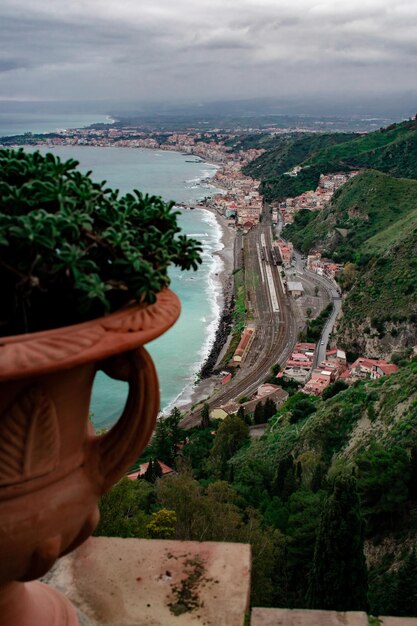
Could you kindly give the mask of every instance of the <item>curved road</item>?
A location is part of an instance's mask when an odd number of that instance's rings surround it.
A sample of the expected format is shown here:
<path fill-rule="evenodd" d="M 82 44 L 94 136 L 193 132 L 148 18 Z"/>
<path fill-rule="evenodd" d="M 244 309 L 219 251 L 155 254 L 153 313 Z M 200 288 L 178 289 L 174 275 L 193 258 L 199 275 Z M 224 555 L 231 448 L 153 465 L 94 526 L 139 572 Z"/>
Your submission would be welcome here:
<path fill-rule="evenodd" d="M 342 303 L 340 292 L 335 283 L 326 277 L 317 275 L 317 274 L 306 269 L 300 253 L 294 251 L 294 256 L 298 273 L 302 274 L 309 280 L 314 283 L 319 287 L 326 290 L 333 305 L 333 310 L 323 329 L 322 334 L 318 343 L 318 348 L 315 355 L 314 366 L 321 362 L 325 359 L 328 341 L 337 317 L 341 309 Z"/>

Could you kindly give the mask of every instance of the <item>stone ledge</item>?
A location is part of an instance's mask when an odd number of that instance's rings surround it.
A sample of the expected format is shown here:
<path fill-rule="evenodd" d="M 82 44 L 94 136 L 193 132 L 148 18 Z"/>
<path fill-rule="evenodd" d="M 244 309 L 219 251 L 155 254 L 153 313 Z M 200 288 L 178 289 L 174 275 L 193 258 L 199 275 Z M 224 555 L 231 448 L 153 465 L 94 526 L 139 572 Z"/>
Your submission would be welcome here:
<path fill-rule="evenodd" d="M 417 617 L 389 617 L 385 616 L 379 618 L 379 623 L 380 621 L 381 626 L 417 626 Z"/>
<path fill-rule="evenodd" d="M 44 581 L 64 592 L 79 611 L 81 626 L 198 626 L 242 626 L 248 605 L 250 586 L 250 545 L 209 542 L 190 542 L 135 539 L 99 538 L 90 539 L 73 553 L 61 559 Z"/>
<path fill-rule="evenodd" d="M 368 619 L 366 613 L 362 612 L 343 612 L 315 610 L 259 608 L 252 609 L 251 626 L 368 626 Z M 385 625 L 388 626 L 398 626 L 396 625 Z"/>

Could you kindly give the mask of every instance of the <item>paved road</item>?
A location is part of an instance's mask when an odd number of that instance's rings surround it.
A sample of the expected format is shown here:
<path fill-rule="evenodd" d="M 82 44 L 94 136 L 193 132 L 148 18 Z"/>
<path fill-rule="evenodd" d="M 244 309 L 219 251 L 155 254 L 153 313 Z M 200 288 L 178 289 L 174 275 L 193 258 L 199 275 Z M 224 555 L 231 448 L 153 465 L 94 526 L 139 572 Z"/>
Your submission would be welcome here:
<path fill-rule="evenodd" d="M 306 269 L 301 254 L 295 251 L 294 255 L 297 271 L 303 274 L 304 278 L 314 283 L 317 287 L 326 291 L 333 305 L 333 310 L 331 315 L 323 328 L 322 334 L 318 343 L 318 348 L 315 356 L 314 367 L 325 359 L 328 341 L 337 317 L 341 309 L 342 303 L 339 290 L 334 282 L 325 277 L 317 275 L 317 274 Z"/>
<path fill-rule="evenodd" d="M 272 242 L 270 218 L 269 213 L 264 213 L 264 220 L 244 237 L 245 286 L 248 304 L 249 317 L 256 327 L 255 337 L 246 360 L 231 382 L 214 394 L 209 403 L 210 408 L 225 404 L 244 395 L 249 397 L 267 377 L 272 366 L 276 363 L 284 364 L 296 343 L 298 331 L 293 301 L 284 292 L 277 268 L 271 264 L 270 253 Z M 185 428 L 199 423 L 200 410 L 184 418 L 182 424 Z M 264 242 L 266 244 L 265 259 L 261 259 L 259 252 Z M 268 286 L 266 266 L 270 269 L 272 284 Z M 277 304 L 272 300 L 275 293 Z M 278 304 L 279 312 L 275 312 Z"/>

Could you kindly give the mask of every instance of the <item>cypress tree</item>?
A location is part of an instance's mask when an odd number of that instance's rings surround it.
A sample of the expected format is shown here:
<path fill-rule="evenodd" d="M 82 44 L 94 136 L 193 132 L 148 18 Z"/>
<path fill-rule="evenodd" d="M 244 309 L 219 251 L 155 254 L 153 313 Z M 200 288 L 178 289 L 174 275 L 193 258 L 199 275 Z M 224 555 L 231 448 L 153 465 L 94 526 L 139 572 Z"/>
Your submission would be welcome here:
<path fill-rule="evenodd" d="M 146 470 L 143 476 L 143 479 L 151 483 L 155 482 L 154 481 L 153 478 L 154 471 L 153 470 L 153 463 L 152 459 L 150 459 Z M 140 476 L 137 477 L 140 478 Z"/>
<path fill-rule="evenodd" d="M 396 589 L 395 598 L 393 603 L 394 607 L 394 614 L 403 617 L 413 617 L 417 616 L 417 557 L 414 547 L 410 552 L 397 572 Z"/>
<path fill-rule="evenodd" d="M 162 477 L 162 469 L 157 459 L 154 459 L 153 464 L 153 481 L 154 483 L 157 479 Z"/>
<path fill-rule="evenodd" d="M 209 407 L 208 403 L 204 403 L 203 407 L 201 411 L 201 416 L 200 427 L 203 429 L 207 428 L 210 426 L 210 422 Z"/>
<path fill-rule="evenodd" d="M 265 402 L 264 409 L 264 418 L 265 422 L 268 422 L 271 417 L 275 415 L 276 411 L 277 411 L 275 402 L 270 398 L 267 398 Z"/>
<path fill-rule="evenodd" d="M 254 413 L 254 423 L 257 424 L 262 424 L 265 422 L 264 413 L 264 407 L 262 403 L 258 402 L 256 405 Z"/>
<path fill-rule="evenodd" d="M 361 517 L 359 500 L 356 488 L 356 479 L 352 476 L 340 476 L 335 481 L 332 494 L 328 498 L 323 509 L 316 538 L 313 564 L 310 573 L 307 600 L 309 608 L 343 611 L 367 610 L 368 605 L 367 598 L 368 581 L 366 564 L 363 552 L 363 522 Z"/>
<path fill-rule="evenodd" d="M 250 426 L 252 423 L 251 417 L 249 413 L 246 413 L 245 408 L 244 406 L 240 406 L 237 412 L 237 416 L 245 423 Z"/>
<path fill-rule="evenodd" d="M 408 484 L 409 494 L 409 499 L 416 501 L 417 499 L 417 448 L 413 447 L 411 450 L 410 461 L 410 476 Z"/>

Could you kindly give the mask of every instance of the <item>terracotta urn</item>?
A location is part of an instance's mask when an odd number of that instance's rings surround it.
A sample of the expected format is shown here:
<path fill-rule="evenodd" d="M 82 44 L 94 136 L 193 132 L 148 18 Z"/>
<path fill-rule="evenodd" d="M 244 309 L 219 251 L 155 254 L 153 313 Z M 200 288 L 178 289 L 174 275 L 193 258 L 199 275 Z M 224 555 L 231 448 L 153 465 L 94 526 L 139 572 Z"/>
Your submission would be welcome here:
<path fill-rule="evenodd" d="M 142 346 L 165 332 L 178 318 L 180 310 L 179 299 L 169 290 L 163 290 L 153 305 L 132 307 L 90 322 L 43 332 L 0 339 L 0 626 L 76 626 L 78 622 L 75 610 L 65 597 L 46 585 L 33 580 L 45 574 L 59 557 L 73 550 L 89 537 L 98 522 L 97 499 L 120 478 L 139 456 L 151 436 L 159 409 L 159 385 L 153 362 Z M 92 385 L 98 369 L 129 384 L 128 397 L 121 417 L 112 429 L 102 436 L 95 436 L 89 418 Z"/>

